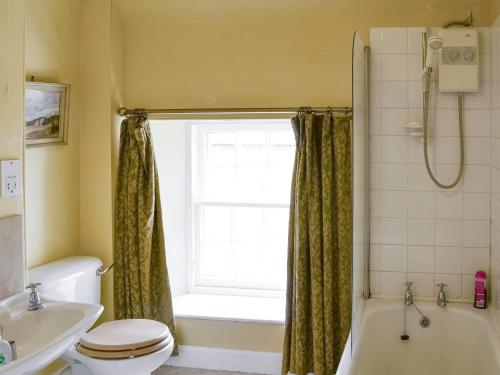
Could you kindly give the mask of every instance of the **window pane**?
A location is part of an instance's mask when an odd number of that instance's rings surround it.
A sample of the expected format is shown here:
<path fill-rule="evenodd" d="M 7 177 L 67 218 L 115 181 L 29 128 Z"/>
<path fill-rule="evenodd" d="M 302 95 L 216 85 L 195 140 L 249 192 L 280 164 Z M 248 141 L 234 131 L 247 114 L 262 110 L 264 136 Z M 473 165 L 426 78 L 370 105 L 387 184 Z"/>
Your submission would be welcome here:
<path fill-rule="evenodd" d="M 227 288 L 258 289 L 284 291 L 286 287 L 286 275 L 288 228 L 288 220 L 291 178 L 295 153 L 295 137 L 288 121 L 281 121 L 282 128 L 272 125 L 280 122 L 254 121 L 250 124 L 218 123 L 212 128 L 204 124 L 195 151 L 199 153 L 195 158 L 201 163 L 195 172 L 197 185 L 192 190 L 201 192 L 197 214 L 200 229 L 195 240 L 198 250 L 196 259 L 197 269 L 196 285 Z"/>
<path fill-rule="evenodd" d="M 236 149 L 236 144 L 235 133 L 213 132 L 207 134 L 207 146 L 208 150 L 207 154 L 208 164 L 210 167 L 231 166 L 235 165 L 236 157 L 235 151 Z"/>
<path fill-rule="evenodd" d="M 262 131 L 261 132 L 241 131 L 238 134 L 238 166 L 241 167 L 245 166 L 256 167 L 266 167 L 267 165 L 266 133 Z"/>
<path fill-rule="evenodd" d="M 231 209 L 226 207 L 202 207 L 202 243 L 224 243 L 229 244 L 231 241 Z"/>

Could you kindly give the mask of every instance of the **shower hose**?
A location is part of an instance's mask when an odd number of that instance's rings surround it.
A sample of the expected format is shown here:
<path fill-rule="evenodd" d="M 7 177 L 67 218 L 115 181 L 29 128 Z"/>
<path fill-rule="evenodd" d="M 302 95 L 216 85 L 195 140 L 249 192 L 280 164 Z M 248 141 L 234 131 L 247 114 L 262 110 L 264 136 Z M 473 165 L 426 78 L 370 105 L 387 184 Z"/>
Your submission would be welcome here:
<path fill-rule="evenodd" d="M 423 115 L 424 145 L 424 153 L 425 165 L 428 173 L 433 182 L 439 187 L 443 189 L 450 189 L 456 186 L 459 182 L 462 176 L 464 167 L 464 147 L 463 124 L 463 92 L 458 92 L 458 104 L 460 151 L 460 167 L 457 176 L 454 181 L 449 184 L 443 184 L 436 178 L 431 169 L 428 156 L 428 116 L 429 108 L 430 86 L 430 82 L 432 70 L 429 69 L 425 71 L 425 85 L 423 95 Z"/>

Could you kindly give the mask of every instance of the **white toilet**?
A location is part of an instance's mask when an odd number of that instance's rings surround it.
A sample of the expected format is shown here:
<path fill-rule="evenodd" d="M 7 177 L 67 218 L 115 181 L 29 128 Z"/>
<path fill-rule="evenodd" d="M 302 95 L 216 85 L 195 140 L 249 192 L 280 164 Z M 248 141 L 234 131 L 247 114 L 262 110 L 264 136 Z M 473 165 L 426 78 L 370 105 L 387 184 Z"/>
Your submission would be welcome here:
<path fill-rule="evenodd" d="M 106 375 L 110 374 L 131 375 L 148 375 L 159 367 L 170 357 L 174 345 L 174 341 L 166 325 L 162 323 L 149 320 L 137 319 L 106 322 L 86 333 L 78 343 L 67 350 L 63 357 L 70 365 L 59 374 L 70 375 Z M 38 289 L 42 297 L 49 298 L 54 300 L 100 304 L 100 295 L 101 277 L 97 272 L 103 263 L 97 258 L 91 257 L 68 257 L 30 269 L 28 273 L 29 282 L 38 282 L 42 284 Z"/>

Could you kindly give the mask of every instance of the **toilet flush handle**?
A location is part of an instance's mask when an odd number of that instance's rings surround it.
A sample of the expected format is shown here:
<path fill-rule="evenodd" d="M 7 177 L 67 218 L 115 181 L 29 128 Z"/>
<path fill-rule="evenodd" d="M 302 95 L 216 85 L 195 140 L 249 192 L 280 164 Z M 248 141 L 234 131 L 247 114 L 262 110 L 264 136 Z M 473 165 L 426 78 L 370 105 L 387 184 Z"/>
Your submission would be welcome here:
<path fill-rule="evenodd" d="M 96 275 L 100 277 L 105 275 L 114 267 L 114 263 L 111 264 L 111 265 L 106 268 L 103 268 L 103 266 L 99 267 L 96 271 Z"/>

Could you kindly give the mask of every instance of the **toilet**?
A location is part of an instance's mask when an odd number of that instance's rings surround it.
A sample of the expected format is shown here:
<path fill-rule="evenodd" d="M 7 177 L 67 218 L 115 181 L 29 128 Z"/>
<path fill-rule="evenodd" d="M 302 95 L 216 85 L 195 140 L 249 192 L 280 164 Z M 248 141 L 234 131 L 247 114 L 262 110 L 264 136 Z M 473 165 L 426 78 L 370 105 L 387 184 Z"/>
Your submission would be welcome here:
<path fill-rule="evenodd" d="M 172 353 L 174 341 L 166 325 L 155 321 L 143 319 L 126 319 L 106 322 L 90 330 L 77 342 L 64 353 L 63 358 L 69 365 L 58 374 L 63 375 L 106 375 L 110 374 L 131 375 L 149 375 L 166 361 Z M 94 257 L 75 256 L 65 258 L 36 267 L 32 268 L 28 271 L 28 282 L 37 282 L 42 284 L 38 289 L 42 297 L 54 300 L 63 301 L 100 304 L 100 296 L 101 278 L 97 271 L 102 265 L 101 261 Z"/>

